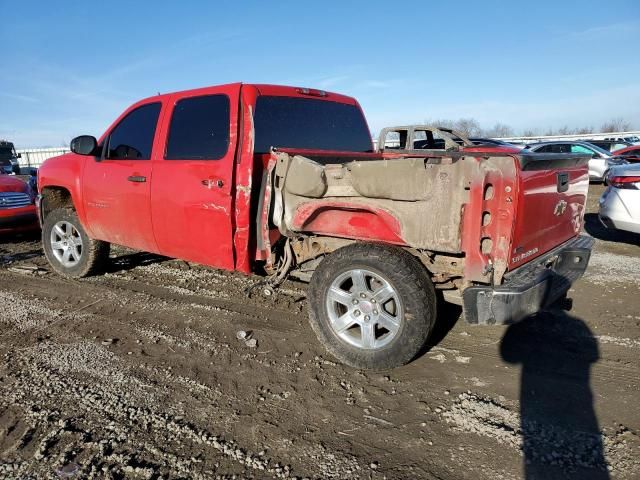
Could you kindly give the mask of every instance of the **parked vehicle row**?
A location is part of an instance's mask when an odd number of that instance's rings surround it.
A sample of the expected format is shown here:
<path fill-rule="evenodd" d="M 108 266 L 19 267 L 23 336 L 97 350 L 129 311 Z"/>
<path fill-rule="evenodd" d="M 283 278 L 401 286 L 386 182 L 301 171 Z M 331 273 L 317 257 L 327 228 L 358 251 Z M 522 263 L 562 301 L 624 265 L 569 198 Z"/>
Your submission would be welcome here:
<path fill-rule="evenodd" d="M 580 153 L 590 155 L 589 168 L 590 181 L 603 182 L 609 169 L 614 166 L 629 163 L 640 155 L 640 146 L 629 146 L 622 152 L 611 153 L 608 149 L 613 145 L 619 145 L 619 142 L 607 141 L 552 141 L 527 144 L 514 144 L 499 140 L 487 138 L 469 138 L 470 142 L 475 145 L 498 146 L 515 149 L 524 149 L 539 153 Z M 423 136 L 414 141 L 413 149 L 446 149 L 445 143 L 442 138 L 436 138 L 428 139 Z M 403 139 L 397 135 L 393 138 L 385 137 L 387 148 L 399 149 Z M 452 139 L 457 145 L 463 145 L 463 141 L 455 135 Z M 600 147 L 604 145 L 607 149 Z"/>
<path fill-rule="evenodd" d="M 626 142 L 631 144 L 640 145 L 640 137 L 639 137 L 635 135 L 628 135 L 630 136 L 620 137 L 621 136 L 615 137 L 606 137 L 605 140 L 611 141 Z"/>
<path fill-rule="evenodd" d="M 554 141 L 550 142 L 542 142 L 526 145 L 525 149 L 538 153 L 580 153 L 590 155 L 589 168 L 589 178 L 594 181 L 604 181 L 607 173 L 613 166 L 620 165 L 628 162 L 624 159 L 616 156 L 607 151 L 587 142 L 571 141 Z"/>
<path fill-rule="evenodd" d="M 244 273 L 266 272 L 265 286 L 273 289 L 288 275 L 310 282 L 308 297 L 311 326 L 327 349 L 341 361 L 359 368 L 387 368 L 409 362 L 426 344 L 438 316 L 436 291 L 463 305 L 466 321 L 479 325 L 517 322 L 563 295 L 587 267 L 593 240 L 581 234 L 589 176 L 589 155 L 581 153 L 543 155 L 511 146 L 478 144 L 453 131 L 425 126 L 394 127 L 402 143 L 398 149 L 386 149 L 384 131 L 375 152 L 364 115 L 356 99 L 315 89 L 237 83 L 150 97 L 129 107 L 100 138 L 81 136 L 71 142 L 71 153 L 47 160 L 39 171 L 39 216 L 43 226 L 43 250 L 53 269 L 64 276 L 81 277 L 98 271 L 107 259 L 111 243 Z"/>
<path fill-rule="evenodd" d="M 606 140 L 583 140 L 588 143 L 589 143 L 609 152 L 611 152 L 634 145 L 633 143 L 629 142 L 608 139 Z"/>

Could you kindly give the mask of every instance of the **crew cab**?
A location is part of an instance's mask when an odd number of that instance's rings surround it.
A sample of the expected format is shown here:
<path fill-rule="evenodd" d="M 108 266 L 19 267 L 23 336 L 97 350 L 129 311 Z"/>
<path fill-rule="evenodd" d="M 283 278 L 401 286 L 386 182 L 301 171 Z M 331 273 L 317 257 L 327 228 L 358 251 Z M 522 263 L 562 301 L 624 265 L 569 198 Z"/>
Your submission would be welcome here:
<path fill-rule="evenodd" d="M 339 360 L 359 368 L 389 368 L 409 362 L 425 345 L 436 321 L 439 292 L 463 305 L 466 321 L 476 324 L 504 324 L 518 321 L 563 295 L 587 267 L 592 240 L 580 235 L 588 186 L 588 156 L 576 154 L 538 154 L 511 148 L 452 141 L 453 132 L 426 126 L 396 128 L 404 143 L 388 149 L 382 137 L 375 152 L 363 112 L 355 99 L 335 93 L 305 88 L 235 83 L 150 97 L 129 107 L 99 139 L 83 135 L 71 141 L 71 153 L 47 160 L 39 171 L 39 213 L 43 226 L 43 248 L 52 268 L 64 276 L 80 277 L 95 273 L 107 259 L 111 243 L 199 263 L 216 268 L 264 275 L 262 282 L 267 292 L 289 276 L 310 282 L 308 297 L 310 323 L 322 343 Z M 435 136 L 445 137 L 437 149 Z"/>

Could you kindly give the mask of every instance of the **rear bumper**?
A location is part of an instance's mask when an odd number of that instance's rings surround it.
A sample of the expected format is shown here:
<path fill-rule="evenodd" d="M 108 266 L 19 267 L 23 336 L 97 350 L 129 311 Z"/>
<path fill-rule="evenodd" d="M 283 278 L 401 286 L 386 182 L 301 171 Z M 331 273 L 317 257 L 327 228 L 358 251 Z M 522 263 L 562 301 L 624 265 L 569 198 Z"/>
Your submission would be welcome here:
<path fill-rule="evenodd" d="M 499 286 L 472 286 L 463 291 L 463 304 L 465 316 L 468 323 L 486 325 L 515 323 L 540 310 L 562 297 L 569 289 L 573 283 L 583 275 L 587 267 L 594 240 L 590 237 L 581 235 L 505 275 L 504 283 Z"/>

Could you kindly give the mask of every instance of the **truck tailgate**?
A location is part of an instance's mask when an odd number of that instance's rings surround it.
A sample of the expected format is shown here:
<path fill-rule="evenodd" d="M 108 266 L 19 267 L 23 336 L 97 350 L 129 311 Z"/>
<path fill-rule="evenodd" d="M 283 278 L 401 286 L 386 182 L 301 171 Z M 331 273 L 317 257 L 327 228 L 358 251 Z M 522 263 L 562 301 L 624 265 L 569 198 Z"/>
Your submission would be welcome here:
<path fill-rule="evenodd" d="M 528 154 L 519 154 L 519 181 L 516 201 L 517 205 L 509 263 L 509 271 L 550 250 L 578 234 L 582 225 L 589 184 L 588 169 L 589 156 L 566 154 Z"/>

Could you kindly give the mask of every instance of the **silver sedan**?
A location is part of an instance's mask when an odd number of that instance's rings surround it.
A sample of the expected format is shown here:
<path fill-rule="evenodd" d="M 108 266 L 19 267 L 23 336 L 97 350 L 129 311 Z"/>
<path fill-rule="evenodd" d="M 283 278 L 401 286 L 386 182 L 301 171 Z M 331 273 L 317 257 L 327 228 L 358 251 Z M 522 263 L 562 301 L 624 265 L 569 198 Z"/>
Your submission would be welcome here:
<path fill-rule="evenodd" d="M 608 186 L 599 200 L 599 217 L 604 226 L 610 229 L 616 229 L 640 233 L 640 164 L 632 164 L 612 167 L 607 176 Z"/>

